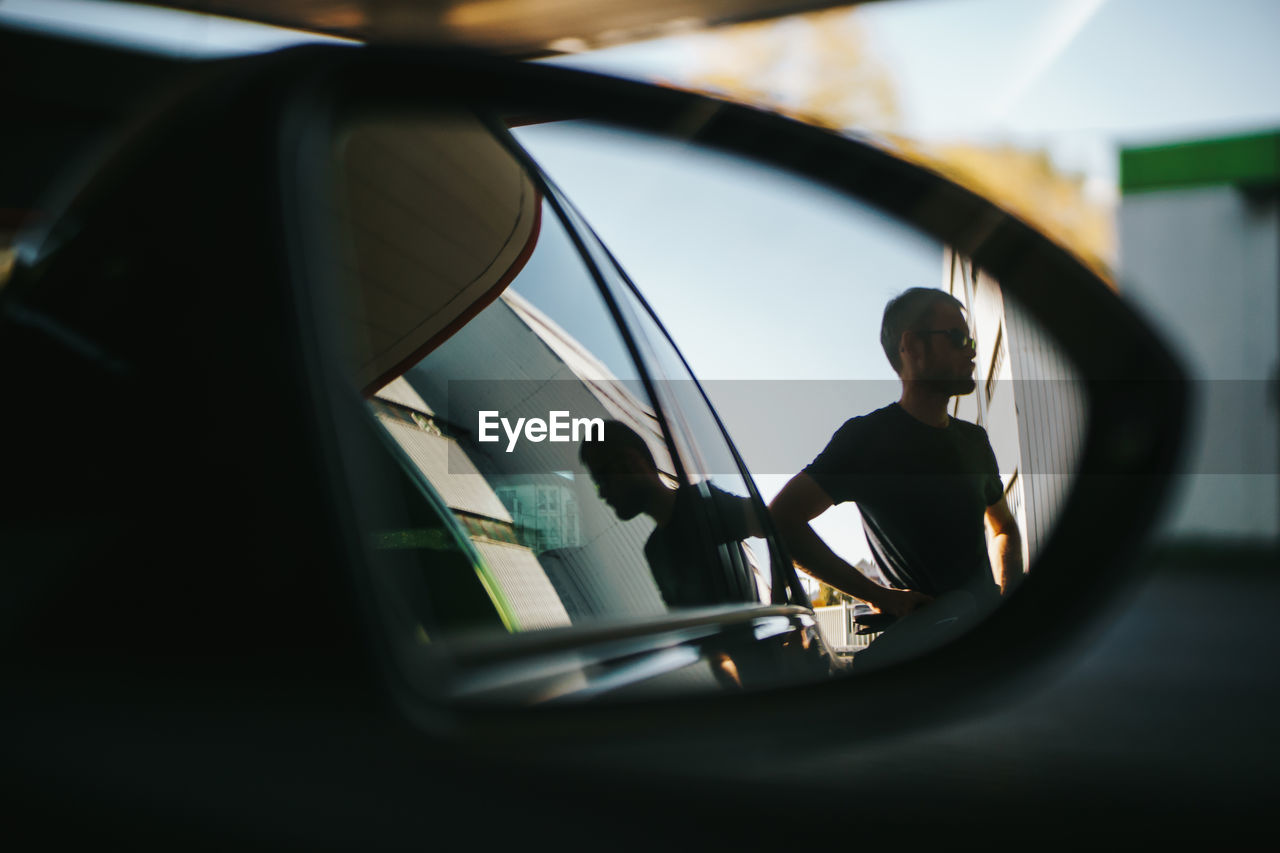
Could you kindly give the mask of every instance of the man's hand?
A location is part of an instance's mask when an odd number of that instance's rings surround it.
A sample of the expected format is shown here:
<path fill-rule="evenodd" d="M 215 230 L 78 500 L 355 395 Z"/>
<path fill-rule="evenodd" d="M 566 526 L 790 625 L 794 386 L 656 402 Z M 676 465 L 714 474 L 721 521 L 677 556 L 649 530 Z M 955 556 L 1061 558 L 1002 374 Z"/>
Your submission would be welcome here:
<path fill-rule="evenodd" d="M 916 609 L 933 601 L 932 597 L 916 591 L 891 589 L 886 588 L 875 595 L 875 599 L 868 602 L 883 612 L 902 618 Z"/>

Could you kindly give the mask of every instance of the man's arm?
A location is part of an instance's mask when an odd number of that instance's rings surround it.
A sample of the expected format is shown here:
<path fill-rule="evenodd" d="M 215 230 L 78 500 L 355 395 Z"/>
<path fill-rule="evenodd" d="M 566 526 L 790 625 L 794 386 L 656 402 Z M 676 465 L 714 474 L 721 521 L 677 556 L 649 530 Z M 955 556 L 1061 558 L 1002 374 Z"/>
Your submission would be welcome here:
<path fill-rule="evenodd" d="M 1022 541 L 1020 531 L 1003 495 L 998 501 L 987 508 L 985 515 L 985 521 L 990 536 L 996 547 L 996 579 L 1002 594 L 1008 594 L 1021 579 L 1024 571 L 1022 553 Z"/>
<path fill-rule="evenodd" d="M 721 526 L 718 530 L 721 542 L 731 542 L 753 537 L 762 538 L 766 536 L 764 521 L 750 498 L 727 492 L 712 484 L 707 484 L 708 492 Z"/>
<path fill-rule="evenodd" d="M 801 473 L 791 479 L 770 504 L 771 514 L 794 559 L 807 571 L 827 584 L 865 601 L 885 612 L 903 616 L 932 599 L 916 591 L 888 589 L 873 582 L 848 563 L 837 556 L 813 530 L 809 522 L 833 505 L 831 499 L 817 482 L 807 474 Z"/>

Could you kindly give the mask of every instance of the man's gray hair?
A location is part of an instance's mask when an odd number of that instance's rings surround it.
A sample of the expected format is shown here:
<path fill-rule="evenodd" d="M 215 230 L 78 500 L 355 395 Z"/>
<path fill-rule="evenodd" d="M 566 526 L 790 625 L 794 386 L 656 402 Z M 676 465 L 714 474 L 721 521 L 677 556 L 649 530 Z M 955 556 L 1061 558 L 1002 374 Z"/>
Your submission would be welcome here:
<path fill-rule="evenodd" d="M 903 365 L 897 349 L 904 331 L 917 329 L 936 304 L 953 304 L 964 310 L 964 304 L 951 294 L 936 288 L 915 287 L 908 289 L 888 302 L 884 311 L 880 335 L 881 345 L 893 369 L 900 374 Z"/>

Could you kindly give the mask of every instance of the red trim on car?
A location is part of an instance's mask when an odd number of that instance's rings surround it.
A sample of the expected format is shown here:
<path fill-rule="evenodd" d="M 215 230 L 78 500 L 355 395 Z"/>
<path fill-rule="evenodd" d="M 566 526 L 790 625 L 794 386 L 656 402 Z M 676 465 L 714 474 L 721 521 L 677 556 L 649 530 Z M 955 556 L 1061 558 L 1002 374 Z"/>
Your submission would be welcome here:
<path fill-rule="evenodd" d="M 375 392 L 405 372 L 464 326 L 498 297 L 522 270 L 532 255 L 540 234 L 542 202 L 541 194 L 534 190 L 535 194 L 533 227 L 524 247 L 508 269 L 494 286 L 480 297 L 445 327 L 435 334 L 423 345 L 366 386 L 362 392 L 365 397 L 372 397 Z"/>

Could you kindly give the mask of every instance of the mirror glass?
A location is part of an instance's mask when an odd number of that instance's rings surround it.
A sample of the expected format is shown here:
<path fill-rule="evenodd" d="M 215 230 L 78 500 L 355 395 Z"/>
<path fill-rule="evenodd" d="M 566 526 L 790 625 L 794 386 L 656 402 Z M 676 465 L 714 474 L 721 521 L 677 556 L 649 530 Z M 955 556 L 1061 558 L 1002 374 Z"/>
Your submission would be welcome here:
<path fill-rule="evenodd" d="M 579 121 L 508 128 L 471 114 L 425 114 L 354 117 L 334 140 L 334 196 L 339 231 L 344 364 L 367 412 L 366 430 L 346 441 L 360 474 L 360 510 L 373 607 L 406 682 L 425 694 L 463 701 L 525 703 L 619 700 L 702 691 L 749 690 L 876 669 L 951 640 L 997 606 L 1034 559 L 1065 496 L 1085 424 L 1085 403 L 1051 338 L 966 257 L 861 203 L 808 182 L 691 142 Z M 911 287 L 930 289 L 905 301 L 899 359 L 927 392 L 908 397 L 880 341 L 885 304 Z"/>
<path fill-rule="evenodd" d="M 940 328 L 932 328 L 925 352 L 945 358 L 954 349 L 960 372 L 969 374 L 946 400 L 946 418 L 990 446 L 999 483 L 984 486 L 983 501 L 1000 498 L 989 513 L 980 508 L 962 536 L 984 541 L 997 593 L 1001 565 L 1016 562 L 1003 586 L 1010 593 L 1017 582 L 1012 570 L 1030 571 L 1068 493 L 1087 422 L 1087 401 L 1074 370 L 1049 334 L 987 273 L 962 254 L 866 204 L 811 182 L 671 135 L 661 136 L 590 122 L 562 122 L 514 129 L 516 137 L 582 212 L 655 308 L 698 376 L 768 503 L 794 478 L 813 464 L 830 445 L 846 483 L 821 482 L 833 505 L 811 520 L 811 529 L 843 560 L 883 586 L 921 589 L 936 600 L 963 584 L 946 577 L 963 547 L 947 472 L 986 472 L 987 464 L 970 453 L 962 464 L 941 457 L 963 451 L 952 446 L 930 451 L 930 433 L 858 454 L 836 436 L 849 419 L 878 412 L 893 429 L 913 429 L 916 419 L 888 419 L 903 412 L 904 386 L 881 341 L 888 303 L 914 287 L 944 293 L 935 327 L 962 327 L 971 341 L 953 348 Z M 868 649 L 889 619 L 868 614 L 877 608 L 799 568 L 828 641 L 842 652 Z M 899 619 L 893 641 L 859 657 L 862 669 L 912 656 L 919 650 L 900 639 L 907 624 Z M 967 593 L 955 597 L 959 624 L 973 624 Z M 1002 599 L 978 593 L 977 619 Z M 920 648 L 943 642 L 944 632 L 929 630 Z M 849 427 L 864 447 L 876 435 Z M 1016 527 L 1016 546 L 999 529 Z M 857 481 L 876 476 L 874 488 Z"/>

